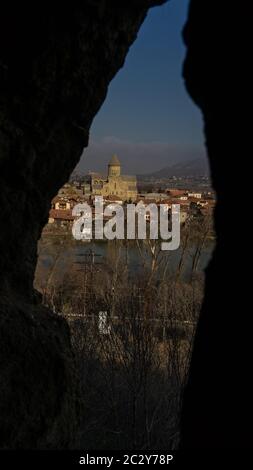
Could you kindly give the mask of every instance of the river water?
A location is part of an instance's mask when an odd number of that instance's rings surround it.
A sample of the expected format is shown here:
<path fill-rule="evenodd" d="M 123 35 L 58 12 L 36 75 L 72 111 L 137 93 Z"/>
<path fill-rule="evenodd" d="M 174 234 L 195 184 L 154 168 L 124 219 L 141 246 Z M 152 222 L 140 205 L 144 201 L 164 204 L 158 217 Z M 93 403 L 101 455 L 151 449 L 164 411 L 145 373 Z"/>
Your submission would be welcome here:
<path fill-rule="evenodd" d="M 54 275 L 59 279 L 71 271 L 71 267 L 80 263 L 91 263 L 110 266 L 114 264 L 116 257 L 124 265 L 128 266 L 129 273 L 137 276 L 141 274 L 145 268 L 151 261 L 151 255 L 150 251 L 146 245 L 141 245 L 140 251 L 134 242 L 123 243 L 118 241 L 93 241 L 89 243 L 74 242 L 65 244 L 61 242 L 60 245 L 49 241 L 41 247 L 37 265 L 35 285 L 42 287 L 50 272 L 54 271 Z M 164 257 L 163 262 L 168 262 L 168 275 L 172 276 L 176 273 L 182 254 L 181 246 L 178 250 L 172 251 L 165 251 L 160 253 L 159 257 Z M 203 247 L 199 260 L 197 269 L 197 273 L 203 273 L 211 258 L 214 247 L 214 241 L 209 241 L 207 245 Z M 184 257 L 182 272 L 182 276 L 186 280 L 191 276 L 193 257 L 197 247 L 193 244 L 188 248 Z"/>

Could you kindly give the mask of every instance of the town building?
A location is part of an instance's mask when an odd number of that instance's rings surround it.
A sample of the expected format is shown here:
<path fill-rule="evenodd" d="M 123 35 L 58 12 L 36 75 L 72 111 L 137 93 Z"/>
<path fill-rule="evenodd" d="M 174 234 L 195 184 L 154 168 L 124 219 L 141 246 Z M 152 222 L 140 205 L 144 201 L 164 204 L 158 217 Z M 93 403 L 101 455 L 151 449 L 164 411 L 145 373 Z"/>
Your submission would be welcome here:
<path fill-rule="evenodd" d="M 59 227 L 68 227 L 72 224 L 74 220 L 74 216 L 72 214 L 72 210 L 66 209 L 51 209 L 49 215 L 48 223 L 50 224 L 54 224 Z"/>
<path fill-rule="evenodd" d="M 189 192 L 188 191 L 188 196 L 189 198 L 200 199 L 202 198 L 202 194 L 201 193 Z"/>
<path fill-rule="evenodd" d="M 138 197 L 140 200 L 144 200 L 156 203 L 163 201 L 167 199 L 168 199 L 168 194 L 164 193 L 153 192 L 149 193 L 142 193 L 138 194 Z"/>

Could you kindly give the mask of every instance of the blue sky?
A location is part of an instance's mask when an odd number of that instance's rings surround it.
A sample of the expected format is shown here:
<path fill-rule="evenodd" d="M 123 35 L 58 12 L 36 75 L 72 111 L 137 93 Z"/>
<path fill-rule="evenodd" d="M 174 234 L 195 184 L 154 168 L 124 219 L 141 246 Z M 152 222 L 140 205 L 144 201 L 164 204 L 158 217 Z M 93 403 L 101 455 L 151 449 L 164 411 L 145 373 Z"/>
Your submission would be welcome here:
<path fill-rule="evenodd" d="M 91 129 L 89 148 L 85 150 L 79 166 L 83 170 L 103 171 L 112 153 L 117 153 L 126 172 L 143 173 L 159 169 L 175 161 L 197 158 L 205 158 L 202 129 L 202 119 L 199 111 L 191 101 L 186 92 L 181 75 L 185 49 L 181 35 L 182 29 L 187 16 L 188 0 L 171 0 L 163 6 L 151 8 L 138 34 L 137 39 L 131 47 L 123 67 L 110 84 L 106 100 L 95 118 Z"/>

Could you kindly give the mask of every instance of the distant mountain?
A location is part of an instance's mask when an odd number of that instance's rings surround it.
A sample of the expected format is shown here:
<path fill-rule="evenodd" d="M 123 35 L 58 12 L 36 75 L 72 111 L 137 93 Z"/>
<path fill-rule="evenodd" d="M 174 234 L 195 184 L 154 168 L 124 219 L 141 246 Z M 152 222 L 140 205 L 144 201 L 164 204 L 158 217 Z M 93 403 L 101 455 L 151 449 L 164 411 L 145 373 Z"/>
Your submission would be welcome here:
<path fill-rule="evenodd" d="M 200 159 L 195 159 L 187 161 L 178 162 L 165 167 L 158 171 L 152 173 L 139 175 L 138 176 L 139 179 L 153 178 L 157 179 L 164 178 L 169 178 L 174 176 L 177 177 L 192 177 L 209 176 L 209 170 L 208 163 L 207 159 L 198 158 Z"/>

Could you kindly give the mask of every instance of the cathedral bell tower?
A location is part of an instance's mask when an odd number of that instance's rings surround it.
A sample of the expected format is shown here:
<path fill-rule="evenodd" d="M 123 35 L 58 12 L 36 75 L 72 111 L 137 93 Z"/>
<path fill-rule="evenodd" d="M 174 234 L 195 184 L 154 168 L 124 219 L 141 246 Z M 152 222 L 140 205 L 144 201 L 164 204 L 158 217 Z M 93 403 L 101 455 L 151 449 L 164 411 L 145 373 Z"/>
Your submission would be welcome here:
<path fill-rule="evenodd" d="M 113 155 L 108 165 L 108 177 L 119 177 L 121 172 L 121 167 L 120 162 L 117 156 L 115 155 Z"/>

